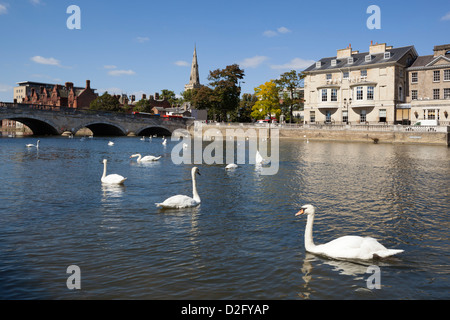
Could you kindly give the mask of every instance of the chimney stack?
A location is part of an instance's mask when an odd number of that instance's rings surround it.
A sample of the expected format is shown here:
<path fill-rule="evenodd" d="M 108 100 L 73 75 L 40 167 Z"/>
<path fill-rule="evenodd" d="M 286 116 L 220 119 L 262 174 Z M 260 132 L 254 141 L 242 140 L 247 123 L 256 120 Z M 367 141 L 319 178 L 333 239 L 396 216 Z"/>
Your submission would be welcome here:
<path fill-rule="evenodd" d="M 86 89 L 90 89 L 90 80 L 86 80 Z"/>
<path fill-rule="evenodd" d="M 159 93 L 156 92 L 155 95 L 155 100 L 159 100 Z"/>

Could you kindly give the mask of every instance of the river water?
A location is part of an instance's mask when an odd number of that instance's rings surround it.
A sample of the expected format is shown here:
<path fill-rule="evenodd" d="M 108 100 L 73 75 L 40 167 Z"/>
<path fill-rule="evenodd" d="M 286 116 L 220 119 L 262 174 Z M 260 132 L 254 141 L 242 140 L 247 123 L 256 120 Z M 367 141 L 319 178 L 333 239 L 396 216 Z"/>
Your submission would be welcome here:
<path fill-rule="evenodd" d="M 154 205 L 175 194 L 192 194 L 191 166 L 171 162 L 171 151 L 176 142 L 170 141 L 165 148 L 158 137 L 144 142 L 137 138 L 114 138 L 114 147 L 107 146 L 108 138 L 89 139 L 53 137 L 40 138 L 40 149 L 26 148 L 24 144 L 36 142 L 36 138 L 0 138 L 0 299 L 310 299 L 450 299 L 449 219 L 450 148 L 436 146 L 311 142 L 280 139 L 279 152 L 281 158 L 277 175 L 262 175 L 254 165 L 245 164 L 231 172 L 224 171 L 224 165 L 199 165 L 197 184 L 202 203 L 197 209 L 161 210 Z M 386 261 L 362 263 L 337 261 L 305 253 L 303 238 L 306 218 L 293 216 L 307 202 L 317 207 L 313 238 L 317 245 L 347 234 L 373 236 L 387 247 L 405 249 L 404 253 Z M 100 181 L 104 159 L 108 159 L 108 173 L 118 173 L 128 178 L 123 187 L 104 187 Z M 79 290 L 69 290 L 67 268 L 73 265 L 80 267 Z M 138 164 L 129 156 L 134 153 L 161 155 L 160 161 L 148 165 Z M 378 279 L 369 270 L 370 264 L 379 267 Z M 380 283 L 380 289 L 369 287 L 369 283 Z"/>

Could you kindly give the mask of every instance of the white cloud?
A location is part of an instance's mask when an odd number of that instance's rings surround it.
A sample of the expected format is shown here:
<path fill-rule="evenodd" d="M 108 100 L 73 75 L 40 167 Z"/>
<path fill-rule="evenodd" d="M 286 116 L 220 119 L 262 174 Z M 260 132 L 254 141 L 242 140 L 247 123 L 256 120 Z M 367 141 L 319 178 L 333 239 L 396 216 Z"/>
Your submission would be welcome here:
<path fill-rule="evenodd" d="M 107 69 L 115 69 L 118 67 L 114 65 L 105 65 L 104 68 Z"/>
<path fill-rule="evenodd" d="M 134 75 L 136 73 L 132 70 L 112 70 L 108 72 L 109 75 L 114 76 L 130 75 Z"/>
<path fill-rule="evenodd" d="M 8 92 L 13 90 L 13 87 L 8 85 L 2 84 L 0 82 L 0 92 Z"/>
<path fill-rule="evenodd" d="M 282 34 L 289 33 L 292 31 L 285 27 L 281 27 L 277 29 L 278 32 Z"/>
<path fill-rule="evenodd" d="M 314 63 L 314 61 L 312 60 L 307 60 L 300 58 L 295 58 L 290 61 L 290 62 L 280 65 L 271 65 L 271 68 L 274 69 L 291 69 L 289 70 L 298 69 L 304 69 L 308 67 Z"/>
<path fill-rule="evenodd" d="M 136 39 L 139 43 L 143 43 L 148 41 L 151 40 L 147 37 L 137 37 Z"/>
<path fill-rule="evenodd" d="M 39 64 L 49 65 L 60 66 L 60 61 L 54 58 L 45 58 L 41 56 L 35 56 L 31 58 L 32 61 Z"/>
<path fill-rule="evenodd" d="M 31 3 L 34 5 L 41 5 L 42 4 L 41 0 L 30 0 L 30 4 Z"/>
<path fill-rule="evenodd" d="M 284 34 L 292 32 L 291 30 L 283 26 L 284 27 L 278 27 L 276 31 L 272 30 L 267 30 L 263 32 L 263 35 L 267 37 L 273 37 L 277 36 L 281 34 Z"/>
<path fill-rule="evenodd" d="M 276 32 L 272 30 L 267 30 L 263 32 L 263 35 L 267 37 L 273 37 L 277 35 L 277 32 Z"/>
<path fill-rule="evenodd" d="M 242 67 L 247 68 L 255 68 L 268 59 L 268 57 L 264 56 L 255 56 L 253 57 L 244 59 L 240 64 Z"/>
<path fill-rule="evenodd" d="M 189 66 L 189 63 L 185 61 L 179 60 L 180 61 L 175 61 L 174 64 L 178 66 L 187 67 Z"/>
<path fill-rule="evenodd" d="M 450 20 L 450 12 L 449 12 L 440 19 L 442 20 Z"/>
<path fill-rule="evenodd" d="M 0 15 L 5 14 L 9 13 L 8 12 L 8 10 L 6 6 L 7 5 L 2 4 L 0 4 Z"/>

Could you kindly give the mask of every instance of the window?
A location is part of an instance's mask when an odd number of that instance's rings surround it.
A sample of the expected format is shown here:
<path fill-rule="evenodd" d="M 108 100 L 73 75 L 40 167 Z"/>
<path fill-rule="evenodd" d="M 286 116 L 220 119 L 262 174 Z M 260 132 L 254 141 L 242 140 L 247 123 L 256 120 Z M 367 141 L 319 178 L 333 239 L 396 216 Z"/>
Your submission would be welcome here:
<path fill-rule="evenodd" d="M 417 83 L 418 81 L 418 73 L 416 72 L 412 72 L 411 75 L 411 83 Z"/>
<path fill-rule="evenodd" d="M 360 115 L 360 122 L 362 123 L 366 122 L 366 110 L 361 110 Z"/>
<path fill-rule="evenodd" d="M 348 123 L 348 111 L 346 110 L 344 111 L 342 111 L 342 120 L 344 123 Z"/>
<path fill-rule="evenodd" d="M 435 114 L 435 110 L 433 109 L 429 109 L 427 113 L 427 119 L 430 120 L 435 120 L 436 118 Z"/>
<path fill-rule="evenodd" d="M 450 69 L 446 70 L 444 70 L 444 81 L 450 81 Z"/>
<path fill-rule="evenodd" d="M 384 59 L 390 59 L 391 55 L 391 53 L 389 52 L 385 52 L 384 55 Z"/>
<path fill-rule="evenodd" d="M 411 96 L 412 100 L 417 100 L 418 98 L 418 90 L 412 90 L 411 92 Z"/>
<path fill-rule="evenodd" d="M 349 77 L 349 72 L 343 72 L 343 79 L 348 79 Z"/>
<path fill-rule="evenodd" d="M 357 87 L 356 92 L 356 100 L 363 100 L 363 87 Z"/>
<path fill-rule="evenodd" d="M 353 57 L 349 57 L 348 60 L 348 64 L 353 64 L 354 62 L 354 58 Z"/>
<path fill-rule="evenodd" d="M 319 61 L 320 62 L 316 62 L 316 68 L 320 68 L 321 66 L 321 62 Z"/>
<path fill-rule="evenodd" d="M 328 100 L 327 97 L 327 89 L 322 89 L 322 102 L 326 102 Z"/>
<path fill-rule="evenodd" d="M 374 88 L 373 86 L 369 86 L 368 88 L 367 86 L 367 100 L 373 100 L 374 98 Z"/>
<path fill-rule="evenodd" d="M 403 101 L 403 88 L 400 86 L 398 89 L 398 100 Z"/>
<path fill-rule="evenodd" d="M 336 66 L 337 64 L 337 60 L 335 59 L 334 58 L 331 62 L 331 66 Z"/>
<path fill-rule="evenodd" d="M 445 88 L 444 91 L 444 99 L 450 99 L 450 88 Z"/>
<path fill-rule="evenodd" d="M 365 62 L 370 62 L 371 60 L 371 55 L 366 55 L 365 58 Z"/>
<path fill-rule="evenodd" d="M 326 74 L 326 80 L 331 80 L 332 78 L 332 74 Z"/>
<path fill-rule="evenodd" d="M 315 111 L 310 111 L 310 122 L 313 123 L 315 122 Z"/>
<path fill-rule="evenodd" d="M 326 122 L 329 123 L 331 122 L 331 111 L 327 110 L 326 113 Z"/>
<path fill-rule="evenodd" d="M 331 89 L 331 101 L 337 101 L 337 89 Z"/>
<path fill-rule="evenodd" d="M 439 99 L 440 97 L 440 89 L 433 89 L 433 99 Z"/>
<path fill-rule="evenodd" d="M 367 77 L 367 70 L 361 70 L 360 73 L 361 77 Z"/>
<path fill-rule="evenodd" d="M 440 80 L 440 70 L 436 70 L 438 71 L 433 71 L 433 82 L 439 82 Z"/>
<path fill-rule="evenodd" d="M 380 109 L 379 112 L 379 122 L 386 122 L 386 117 L 387 119 L 386 113 L 387 115 L 386 110 L 387 109 Z"/>

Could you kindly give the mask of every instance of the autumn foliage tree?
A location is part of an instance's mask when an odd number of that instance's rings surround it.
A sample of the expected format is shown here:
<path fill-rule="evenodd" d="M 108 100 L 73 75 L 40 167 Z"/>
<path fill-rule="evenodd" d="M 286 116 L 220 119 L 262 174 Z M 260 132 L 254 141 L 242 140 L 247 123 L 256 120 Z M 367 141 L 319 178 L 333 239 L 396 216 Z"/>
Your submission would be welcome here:
<path fill-rule="evenodd" d="M 251 114 L 252 118 L 259 120 L 260 119 L 264 119 L 267 117 L 271 118 L 274 114 L 278 118 L 281 112 L 279 98 L 279 90 L 275 82 L 272 80 L 259 86 L 254 89 L 256 97 L 258 98 L 252 109 L 253 110 Z"/>

